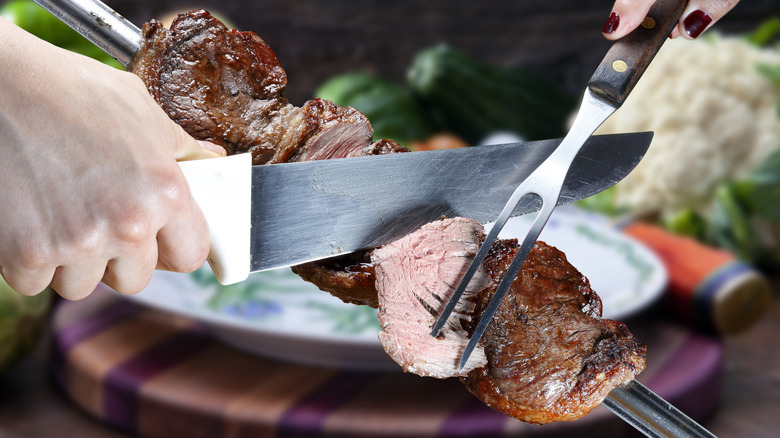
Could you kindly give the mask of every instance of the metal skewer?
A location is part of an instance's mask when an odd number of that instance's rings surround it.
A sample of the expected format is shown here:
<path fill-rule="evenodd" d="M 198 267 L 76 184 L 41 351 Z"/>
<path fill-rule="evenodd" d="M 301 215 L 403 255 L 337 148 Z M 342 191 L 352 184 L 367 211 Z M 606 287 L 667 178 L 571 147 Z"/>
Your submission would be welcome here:
<path fill-rule="evenodd" d="M 41 6 L 71 27 L 125 66 L 129 63 L 140 47 L 142 36 L 139 28 L 98 0 L 34 0 Z M 613 389 L 604 400 L 603 404 L 625 421 L 650 438 L 707 438 L 715 436 L 670 404 L 638 382 L 633 380 L 624 385 Z"/>
<path fill-rule="evenodd" d="M 636 380 L 632 380 L 625 385 L 614 388 L 604 400 L 603 404 L 615 414 L 648 437 L 653 438 L 695 438 L 715 438 L 713 434 Z"/>
<path fill-rule="evenodd" d="M 33 0 L 39 5 L 72 28 L 126 67 L 140 47 L 142 40 L 141 30 L 139 28 L 103 3 L 97 0 Z"/>

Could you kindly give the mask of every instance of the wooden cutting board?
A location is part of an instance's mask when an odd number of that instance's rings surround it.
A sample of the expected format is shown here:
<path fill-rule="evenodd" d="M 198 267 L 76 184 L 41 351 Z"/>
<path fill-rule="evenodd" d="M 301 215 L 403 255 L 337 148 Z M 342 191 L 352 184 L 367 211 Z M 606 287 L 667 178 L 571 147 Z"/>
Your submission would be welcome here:
<path fill-rule="evenodd" d="M 501 415 L 481 404 L 457 379 L 439 380 L 396 372 L 357 372 L 281 362 L 251 355 L 217 342 L 191 319 L 153 310 L 100 289 L 83 301 L 61 302 L 54 314 L 53 369 L 55 382 L 73 402 L 101 420 L 140 436 L 152 438 L 227 437 L 383 437 L 528 436 L 567 436 L 575 433 L 596 436 L 622 436 L 631 428 L 602 406 L 581 420 L 536 427 Z M 717 405 L 724 353 L 719 340 L 667 323 L 638 322 L 629 326 L 648 346 L 648 365 L 639 380 L 698 421 Z"/>

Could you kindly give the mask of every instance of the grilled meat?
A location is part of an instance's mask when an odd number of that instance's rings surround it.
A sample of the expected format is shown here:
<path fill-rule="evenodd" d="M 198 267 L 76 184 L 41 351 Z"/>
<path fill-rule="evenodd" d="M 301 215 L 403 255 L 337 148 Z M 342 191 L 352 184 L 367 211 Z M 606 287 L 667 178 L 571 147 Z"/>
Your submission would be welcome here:
<path fill-rule="evenodd" d="M 382 330 L 380 338 L 387 352 L 409 372 L 442 378 L 458 375 L 475 396 L 498 411 L 529 422 L 540 423 L 578 418 L 594 408 L 614 386 L 632 378 L 643 369 L 645 349 L 621 323 L 601 319 L 601 302 L 584 277 L 568 263 L 562 253 L 540 242 L 535 246 L 463 373 L 457 372 L 457 360 L 485 306 L 518 247 L 515 241 L 497 241 L 479 274 L 439 339 L 427 335 L 484 237 L 482 227 L 471 219 L 453 218 L 432 223 L 383 248 L 292 268 L 297 274 L 348 302 L 378 306 Z M 129 68 L 144 80 L 149 90 L 168 115 L 194 137 L 222 145 L 228 153 L 252 153 L 254 164 L 278 163 L 401 152 L 406 149 L 391 140 L 372 140 L 373 130 L 365 116 L 353 108 L 342 108 L 326 100 L 314 99 L 297 108 L 283 97 L 287 77 L 271 49 L 253 33 L 230 30 L 204 10 L 180 15 L 168 31 L 156 20 L 143 25 L 144 44 Z"/>
<path fill-rule="evenodd" d="M 539 424 L 580 418 L 599 404 L 613 387 L 632 379 L 644 369 L 646 347 L 631 334 L 622 322 L 601 319 L 601 301 L 582 274 L 569 263 L 562 252 L 541 242 L 537 242 L 503 300 L 481 340 L 488 361 L 487 366 L 472 371 L 462 381 L 473 394 L 493 409 L 524 421 Z M 495 243 L 482 265 L 495 285 L 500 281 L 520 246 L 513 239 Z M 494 291 L 494 286 L 477 295 L 475 315 L 481 315 Z M 480 318 L 475 318 L 467 329 L 473 330 Z"/>
<path fill-rule="evenodd" d="M 151 94 L 170 117 L 196 139 L 209 141 L 221 145 L 228 154 L 251 152 L 254 165 L 406 152 L 405 148 L 393 140 L 381 139 L 372 142 L 373 130 L 367 118 L 353 107 L 344 108 L 322 99 L 312 99 L 299 108 L 289 103 L 283 96 L 287 83 L 286 75 L 272 49 L 255 33 L 232 30 L 205 11 L 198 10 L 179 15 L 168 30 L 156 19 L 144 24 L 142 31 L 144 38 L 143 45 L 127 68 L 143 80 Z M 292 268 L 299 276 L 348 303 L 377 306 L 376 293 L 373 284 L 373 267 L 360 261 L 369 257 L 366 252 L 356 255 L 349 255 L 322 262 L 307 263 Z"/>
<path fill-rule="evenodd" d="M 387 353 L 408 372 L 441 378 L 458 376 L 474 395 L 493 409 L 524 421 L 539 424 L 580 418 L 598 405 L 612 388 L 635 377 L 645 366 L 645 347 L 619 322 L 601 319 L 601 302 L 586 278 L 569 263 L 562 252 L 542 242 L 537 242 L 464 369 L 465 377 L 456 369 L 461 354 L 488 303 L 519 247 L 516 240 L 498 240 L 492 248 L 439 338 L 430 337 L 429 332 L 484 239 L 482 225 L 470 219 L 454 218 L 431 223 L 397 241 L 376 250 L 372 254 L 379 297 L 380 339 Z"/>
<path fill-rule="evenodd" d="M 371 262 L 371 251 L 358 251 L 358 252 L 315 262 L 298 265 L 291 268 L 293 272 L 300 276 L 301 278 L 347 303 L 359 305 L 367 305 L 374 308 L 378 308 L 378 299 L 375 284 L 374 266 Z"/>
<path fill-rule="evenodd" d="M 442 378 L 464 375 L 475 368 L 484 366 L 486 362 L 484 353 L 480 348 L 472 354 L 464 370 L 458 372 L 458 363 L 470 337 L 462 325 L 469 323 L 476 307 L 469 299 L 470 295 L 487 287 L 489 279 L 484 272 L 478 272 L 439 337 L 435 338 L 430 335 L 431 328 L 454 292 L 454 288 L 478 250 L 483 236 L 482 226 L 477 222 L 463 217 L 433 222 L 424 226 L 419 230 L 374 251 L 371 258 L 375 267 L 379 306 L 378 316 L 382 327 L 379 338 L 386 352 L 407 371 L 420 375 Z"/>
<path fill-rule="evenodd" d="M 281 163 L 407 151 L 391 139 L 372 143 L 373 130 L 367 118 L 354 108 L 338 106 L 326 100 L 312 99 L 300 107 L 293 106 L 283 96 L 288 79 L 272 49 L 254 33 L 231 30 L 207 12 L 200 10 L 180 15 L 167 30 L 160 22 L 153 20 L 142 27 L 144 42 L 128 68 L 143 80 L 151 94 L 171 118 L 197 139 L 210 141 L 220 145 L 230 154 L 250 152 L 253 156 L 253 164 Z"/>

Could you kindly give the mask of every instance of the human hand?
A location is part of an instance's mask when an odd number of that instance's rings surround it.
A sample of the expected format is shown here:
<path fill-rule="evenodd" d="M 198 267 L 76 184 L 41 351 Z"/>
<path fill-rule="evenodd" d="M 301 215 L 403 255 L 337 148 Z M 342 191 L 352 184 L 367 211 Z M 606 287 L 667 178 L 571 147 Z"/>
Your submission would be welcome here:
<path fill-rule="evenodd" d="M 740 0 L 690 0 L 683 12 L 678 25 L 672 32 L 670 37 L 675 38 L 681 35 L 687 39 L 694 39 L 720 19 L 737 4 Z M 657 0 L 616 0 L 612 10 L 602 30 L 603 35 L 609 40 L 616 40 L 628 34 L 638 26 L 646 16 L 650 8 Z"/>
<path fill-rule="evenodd" d="M 0 18 L 0 60 L 0 89 L 4 90 L 0 105 L 0 173 L 4 185 L 0 195 L 0 273 L 14 290 L 29 296 L 50 286 L 67 299 L 79 299 L 89 294 L 100 281 L 123 293 L 135 293 L 146 287 L 155 268 L 184 272 L 195 270 L 205 261 L 209 247 L 207 225 L 177 164 L 177 160 L 216 157 L 221 148 L 213 144 L 197 142 L 168 118 L 148 93 L 140 78 L 45 43 Z"/>

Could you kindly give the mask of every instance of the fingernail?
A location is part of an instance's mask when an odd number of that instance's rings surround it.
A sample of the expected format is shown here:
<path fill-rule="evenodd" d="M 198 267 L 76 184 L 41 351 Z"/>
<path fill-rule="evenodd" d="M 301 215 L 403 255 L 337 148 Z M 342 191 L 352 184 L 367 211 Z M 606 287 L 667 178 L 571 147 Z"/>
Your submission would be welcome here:
<path fill-rule="evenodd" d="M 687 35 L 693 39 L 697 38 L 707 27 L 712 22 L 712 18 L 708 14 L 701 10 L 693 10 L 683 21 L 683 26 Z"/>
<path fill-rule="evenodd" d="M 619 25 L 620 20 L 619 16 L 616 12 L 612 12 L 608 18 L 602 30 L 603 34 L 610 34 L 614 33 L 617 29 Z"/>

